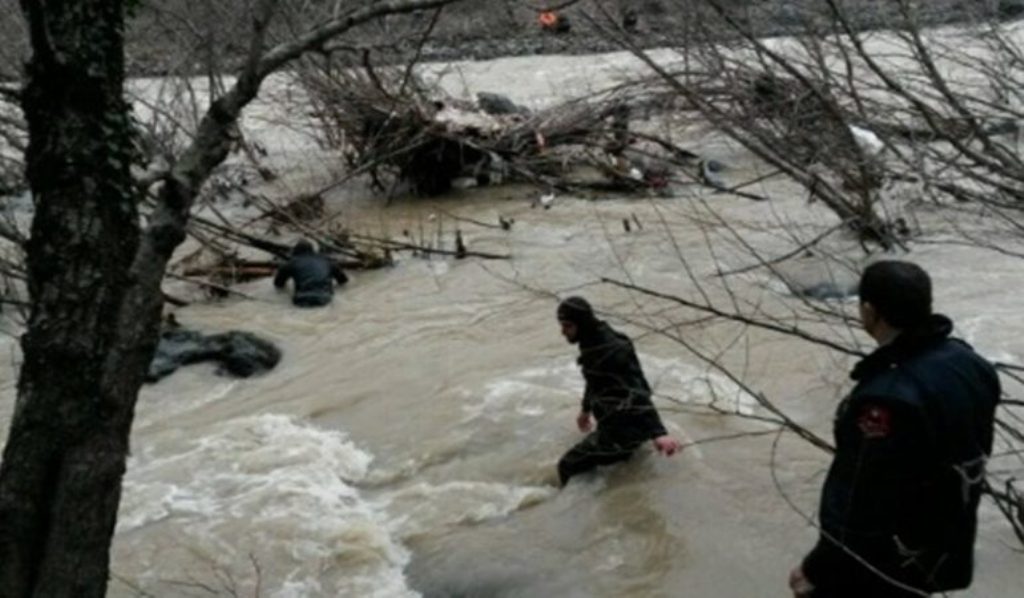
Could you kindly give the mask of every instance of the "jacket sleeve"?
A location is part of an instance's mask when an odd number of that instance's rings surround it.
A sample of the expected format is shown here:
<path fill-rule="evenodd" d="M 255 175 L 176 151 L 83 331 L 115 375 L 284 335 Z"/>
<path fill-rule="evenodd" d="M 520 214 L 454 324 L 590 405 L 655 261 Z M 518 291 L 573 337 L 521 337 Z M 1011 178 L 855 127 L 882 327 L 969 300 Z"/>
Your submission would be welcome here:
<path fill-rule="evenodd" d="M 653 403 L 652 403 L 648 397 L 647 404 L 648 409 L 645 413 L 644 419 L 645 423 L 645 428 L 651 440 L 668 434 Z"/>
<path fill-rule="evenodd" d="M 581 411 L 587 413 L 592 413 L 592 405 L 591 401 L 592 397 L 592 386 L 590 382 L 586 380 L 585 387 L 583 397 L 581 403 Z"/>
<path fill-rule="evenodd" d="M 276 288 L 283 288 L 289 279 L 293 276 L 292 265 L 291 260 L 289 262 L 279 267 L 276 273 L 273 283 Z"/>
<path fill-rule="evenodd" d="M 585 384 L 581 406 L 581 411 L 587 413 L 593 412 L 595 398 L 599 390 L 599 385 L 595 379 L 595 372 L 589 368 L 589 364 L 591 360 L 586 355 L 581 355 L 577 362 L 579 366 L 584 379 Z"/>
<path fill-rule="evenodd" d="M 633 408 L 639 411 L 643 427 L 649 438 L 654 439 L 668 434 L 653 401 L 652 391 L 647 381 L 633 344 L 630 340 L 627 344 L 628 351 L 626 352 L 628 375 L 631 387 L 631 395 L 634 402 Z"/>
<path fill-rule="evenodd" d="M 588 404 L 593 407 L 593 401 L 599 401 L 606 416 L 616 413 L 627 413 L 631 421 L 630 427 L 647 438 L 654 439 L 667 433 L 651 400 L 651 390 L 646 380 L 631 341 L 623 336 L 602 350 L 591 353 L 582 362 L 587 385 L 584 402 L 584 409 Z"/>
<path fill-rule="evenodd" d="M 900 403 L 881 399 L 864 399 L 849 407 L 849 411 L 837 420 L 838 447 L 822 493 L 821 526 L 822 532 L 816 545 L 803 561 L 802 568 L 807 579 L 816 586 L 830 580 L 871 575 L 871 571 L 861 561 L 883 569 L 893 564 L 897 546 L 896 537 L 913 545 L 929 525 L 942 525 L 927 514 L 928 499 L 924 483 L 924 452 L 928 450 L 925 423 L 913 409 Z"/>
<path fill-rule="evenodd" d="M 616 381 L 620 379 L 620 368 L 617 348 L 610 345 L 602 345 L 587 350 L 582 353 L 578 361 L 585 383 L 585 388 L 581 407 L 584 412 L 594 412 L 596 402 L 600 403 L 601 411 L 611 407 L 615 396 L 619 393 L 615 390 L 618 385 Z"/>
<path fill-rule="evenodd" d="M 829 580 L 841 580 L 849 576 L 849 571 L 851 567 L 857 568 L 859 565 L 846 550 L 860 556 L 865 548 L 851 545 L 849 541 L 841 543 L 839 539 L 822 534 L 814 547 L 804 558 L 802 564 L 802 570 L 805 577 L 813 586 L 820 587 Z M 864 559 L 870 555 L 863 555 Z"/>

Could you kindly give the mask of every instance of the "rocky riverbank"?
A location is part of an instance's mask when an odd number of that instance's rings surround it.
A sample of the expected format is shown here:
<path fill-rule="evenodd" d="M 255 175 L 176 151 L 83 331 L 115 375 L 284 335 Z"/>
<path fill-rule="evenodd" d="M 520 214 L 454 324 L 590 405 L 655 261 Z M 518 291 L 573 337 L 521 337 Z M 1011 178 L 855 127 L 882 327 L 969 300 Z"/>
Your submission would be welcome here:
<path fill-rule="evenodd" d="M 543 33 L 536 22 L 536 13 L 529 3 L 508 0 L 468 0 L 447 8 L 420 52 L 422 61 L 483 60 L 506 56 L 553 54 L 577 55 L 618 50 L 623 45 L 608 34 L 624 6 L 636 11 L 638 21 L 629 41 L 644 48 L 680 45 L 696 37 L 726 38 L 735 32 L 710 6 L 708 0 L 620 0 L 619 7 L 602 14 L 589 2 L 582 2 L 561 12 L 573 24 L 568 34 Z M 188 71 L 206 73 L 210 65 L 229 72 L 240 62 L 248 45 L 244 3 L 240 0 L 224 0 L 207 5 L 183 0 L 169 0 L 158 3 L 142 3 L 128 23 L 126 63 L 131 76 L 157 76 Z M 718 0 L 733 23 L 749 28 L 758 36 L 772 36 L 831 29 L 833 19 L 824 3 L 813 0 Z M 355 29 L 347 37 L 346 47 L 355 50 L 370 49 L 378 62 L 400 60 L 413 55 L 432 16 L 428 14 L 394 17 Z M 1024 14 L 1024 0 L 924 0 L 912 2 L 911 19 L 925 26 L 962 22 L 1015 19 Z M 27 48 L 21 14 L 13 10 L 0 15 L 0 80 L 16 79 Z M 838 3 L 846 9 L 854 27 L 864 30 L 897 27 L 908 18 L 899 11 L 902 4 L 885 0 L 846 0 Z M 313 8 L 295 15 L 296 22 L 308 21 L 309 26 L 323 21 L 325 8 Z M 341 56 L 358 61 L 362 52 L 342 52 Z"/>

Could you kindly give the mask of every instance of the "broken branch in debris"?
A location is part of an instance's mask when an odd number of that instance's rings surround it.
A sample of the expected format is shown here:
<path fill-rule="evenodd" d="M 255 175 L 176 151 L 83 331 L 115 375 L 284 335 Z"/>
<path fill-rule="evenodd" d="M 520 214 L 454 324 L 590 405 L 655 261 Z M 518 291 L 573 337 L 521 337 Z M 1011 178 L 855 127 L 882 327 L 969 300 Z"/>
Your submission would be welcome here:
<path fill-rule="evenodd" d="M 258 300 L 257 298 L 240 291 L 233 289 L 229 286 L 217 284 L 208 280 L 193 278 L 176 274 L 169 271 L 166 276 L 173 279 L 193 284 L 208 289 L 224 296 L 231 295 L 235 295 L 252 300 Z"/>
<path fill-rule="evenodd" d="M 633 107 L 657 95 L 655 91 L 620 89 L 533 112 L 497 94 L 480 93 L 477 103 L 453 98 L 427 85 L 408 70 L 375 69 L 364 54 L 363 69 L 346 68 L 327 59 L 309 61 L 299 76 L 313 103 L 313 116 L 326 142 L 344 151 L 350 170 L 365 170 L 380 190 L 396 187 L 382 182 L 387 178 L 404 184 L 416 195 L 438 195 L 449 191 L 457 179 L 474 179 L 479 186 L 502 180 L 517 180 L 563 190 L 587 188 L 630 191 L 659 186 L 659 180 L 646 176 L 644 164 L 625 158 L 632 144 L 644 140 L 661 148 L 669 162 L 683 164 L 696 158 L 696 154 L 669 141 L 629 130 Z M 599 180 L 580 179 L 579 172 L 587 168 L 600 174 Z"/>
<path fill-rule="evenodd" d="M 808 241 L 778 257 L 767 260 L 763 260 L 753 264 L 726 271 L 720 271 L 716 276 L 723 277 L 746 273 L 762 267 L 768 267 L 779 264 L 806 252 L 832 234 L 848 226 L 848 222 L 843 221 L 834 225 Z"/>
<path fill-rule="evenodd" d="M 506 219 L 503 217 L 499 216 L 498 223 L 490 223 L 467 217 L 455 215 L 445 210 L 439 210 L 440 213 L 449 218 L 456 221 L 475 225 L 486 228 L 505 230 L 509 230 L 514 222 L 514 219 Z"/>
<path fill-rule="evenodd" d="M 364 243 L 372 244 L 393 251 L 410 251 L 424 254 L 447 255 L 459 258 L 466 257 L 476 257 L 484 259 L 510 259 L 510 255 L 479 251 L 470 251 L 463 245 L 462 249 L 450 250 L 416 243 L 380 238 L 359 234 L 351 234 L 352 238 Z"/>

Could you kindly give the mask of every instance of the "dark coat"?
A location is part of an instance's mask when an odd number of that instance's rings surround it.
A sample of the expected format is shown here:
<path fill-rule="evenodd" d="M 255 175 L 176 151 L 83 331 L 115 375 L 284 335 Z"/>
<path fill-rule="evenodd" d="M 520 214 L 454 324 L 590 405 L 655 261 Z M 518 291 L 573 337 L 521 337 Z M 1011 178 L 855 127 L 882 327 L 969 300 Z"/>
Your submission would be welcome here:
<path fill-rule="evenodd" d="M 665 435 L 666 431 L 651 400 L 651 390 L 646 380 L 632 343 L 627 336 L 616 331 L 604 322 L 595 320 L 593 325 L 580 330 L 580 356 L 578 360 L 586 385 L 582 406 L 583 411 L 591 413 L 597 422 L 599 434 L 610 440 L 632 444 Z"/>
<path fill-rule="evenodd" d="M 275 287 L 283 288 L 289 279 L 294 279 L 293 303 L 297 305 L 323 305 L 330 302 L 333 295 L 332 277 L 340 286 L 344 284 L 349 280 L 340 267 L 325 256 L 314 253 L 306 253 L 292 256 L 287 263 L 280 267 L 275 275 L 274 282 Z"/>
<path fill-rule="evenodd" d="M 953 323 L 938 314 L 919 330 L 907 331 L 857 364 L 851 376 L 857 383 L 850 395 L 840 404 L 835 421 L 836 452 L 823 489 L 820 508 L 821 538 L 803 564 L 804 575 L 826 596 L 839 595 L 887 596 L 899 594 L 890 583 L 851 556 L 851 552 L 893 579 L 922 591 L 933 592 L 968 587 L 972 578 L 977 508 L 984 476 L 984 463 L 992 448 L 994 414 L 1001 392 L 996 370 L 965 343 L 949 337 Z"/>

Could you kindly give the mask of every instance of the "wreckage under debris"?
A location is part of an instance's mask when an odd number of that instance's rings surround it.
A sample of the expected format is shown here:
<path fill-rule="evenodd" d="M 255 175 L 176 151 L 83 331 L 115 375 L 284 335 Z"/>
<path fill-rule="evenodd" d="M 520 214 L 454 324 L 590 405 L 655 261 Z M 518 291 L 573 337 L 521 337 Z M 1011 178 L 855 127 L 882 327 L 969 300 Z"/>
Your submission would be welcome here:
<path fill-rule="evenodd" d="M 645 90 L 643 98 L 618 90 L 536 111 L 517 105 L 502 94 L 479 92 L 475 101 L 452 98 L 426 86 L 411 72 L 379 71 L 365 63 L 363 69 L 308 70 L 301 76 L 314 107 L 314 113 L 337 148 L 344 151 L 352 171 L 369 173 L 375 187 L 391 196 L 404 187 L 416 195 L 433 196 L 448 192 L 459 179 L 485 185 L 505 181 L 530 182 L 547 189 L 563 190 L 588 188 L 630 192 L 665 186 L 667 165 L 680 160 L 694 160 L 696 155 L 680 148 L 658 147 L 661 156 L 634 148 L 642 139 L 630 130 L 630 119 L 638 106 L 650 106 L 660 100 Z"/>

